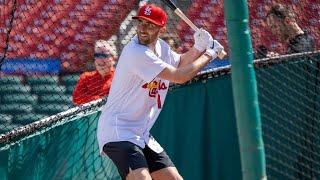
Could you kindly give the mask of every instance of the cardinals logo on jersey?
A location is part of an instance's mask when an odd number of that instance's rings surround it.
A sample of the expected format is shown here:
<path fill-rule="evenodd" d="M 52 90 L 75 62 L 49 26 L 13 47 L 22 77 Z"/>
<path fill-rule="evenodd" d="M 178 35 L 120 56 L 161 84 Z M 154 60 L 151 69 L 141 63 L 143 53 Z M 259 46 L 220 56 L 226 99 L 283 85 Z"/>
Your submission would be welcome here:
<path fill-rule="evenodd" d="M 142 87 L 142 88 L 147 89 L 149 89 L 149 96 L 153 98 L 157 98 L 157 100 L 158 108 L 161 109 L 161 98 L 159 92 L 158 94 L 159 90 L 166 90 L 168 88 L 165 83 L 160 80 L 159 82 L 157 81 L 153 81 L 149 83 L 145 83 Z"/>

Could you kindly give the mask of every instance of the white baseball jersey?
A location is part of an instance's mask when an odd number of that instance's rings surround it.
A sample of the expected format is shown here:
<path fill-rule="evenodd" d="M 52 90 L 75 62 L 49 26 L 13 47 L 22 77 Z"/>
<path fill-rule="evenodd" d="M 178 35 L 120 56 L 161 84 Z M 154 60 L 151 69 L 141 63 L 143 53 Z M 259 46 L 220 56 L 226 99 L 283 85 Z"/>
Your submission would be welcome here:
<path fill-rule="evenodd" d="M 169 86 L 169 81 L 162 79 L 156 77 L 165 67 L 170 66 L 178 67 L 180 59 L 180 55 L 172 51 L 167 43 L 160 39 L 156 42 L 155 53 L 146 46 L 139 44 L 137 36 L 135 36 L 124 48 L 118 62 L 106 105 L 104 106 L 98 123 L 97 136 L 101 154 L 104 145 L 109 142 L 128 141 L 133 143 L 144 149 L 146 143 L 150 148 L 159 153 L 163 151 L 162 147 L 150 136 L 149 132 L 156 120 L 162 108 Z"/>

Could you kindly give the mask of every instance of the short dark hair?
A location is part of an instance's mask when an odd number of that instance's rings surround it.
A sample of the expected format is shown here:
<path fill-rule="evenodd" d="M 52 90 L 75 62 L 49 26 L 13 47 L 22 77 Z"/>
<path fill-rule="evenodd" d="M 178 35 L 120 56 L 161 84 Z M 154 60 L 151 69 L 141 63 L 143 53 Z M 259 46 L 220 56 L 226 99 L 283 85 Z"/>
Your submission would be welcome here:
<path fill-rule="evenodd" d="M 268 10 L 267 17 L 271 15 L 275 15 L 277 17 L 282 19 L 289 18 L 294 19 L 294 15 L 288 8 L 281 4 L 277 4 L 273 5 L 269 11 Z"/>

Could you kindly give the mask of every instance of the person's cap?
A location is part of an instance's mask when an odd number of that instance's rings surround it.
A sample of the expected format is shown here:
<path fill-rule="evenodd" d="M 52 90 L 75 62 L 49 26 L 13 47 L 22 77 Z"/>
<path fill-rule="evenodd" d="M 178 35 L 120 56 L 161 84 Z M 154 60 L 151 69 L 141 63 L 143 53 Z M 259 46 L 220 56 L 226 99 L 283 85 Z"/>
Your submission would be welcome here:
<path fill-rule="evenodd" d="M 138 11 L 138 12 L 137 16 L 134 16 L 133 19 L 144 19 L 149 21 L 159 26 L 163 27 L 166 25 L 167 21 L 167 16 L 164 10 L 159 7 L 158 7 L 153 4 L 149 4 L 142 6 Z"/>

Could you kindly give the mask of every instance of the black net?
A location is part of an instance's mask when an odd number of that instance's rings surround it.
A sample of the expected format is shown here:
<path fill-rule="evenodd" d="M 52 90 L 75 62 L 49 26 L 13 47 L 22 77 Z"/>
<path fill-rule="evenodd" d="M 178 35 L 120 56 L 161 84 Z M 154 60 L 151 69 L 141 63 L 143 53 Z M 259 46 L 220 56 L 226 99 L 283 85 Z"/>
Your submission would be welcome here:
<path fill-rule="evenodd" d="M 262 116 L 263 133 L 264 139 L 267 163 L 268 178 L 295 179 L 318 179 L 320 176 L 320 140 L 319 136 L 320 120 L 319 112 L 320 108 L 320 91 L 319 82 L 320 76 L 319 72 L 320 58 L 319 53 L 315 54 L 310 54 L 305 54 L 295 55 L 278 58 L 261 60 L 259 64 L 260 68 L 256 69 L 256 73 L 258 84 L 260 108 Z"/>
<path fill-rule="evenodd" d="M 14 130 L 0 137 L 0 144 L 2 163 L 0 163 L 0 169 L 4 167 L 6 172 L 2 175 L 0 171 L 2 179 L 78 179 L 120 179 L 117 170 L 111 161 L 107 158 L 101 158 L 96 140 L 96 132 L 97 120 L 100 115 L 99 109 L 106 101 L 99 100 L 80 107 L 82 108 L 77 107 L 50 117 L 35 122 L 23 127 L 19 127 Z"/>

